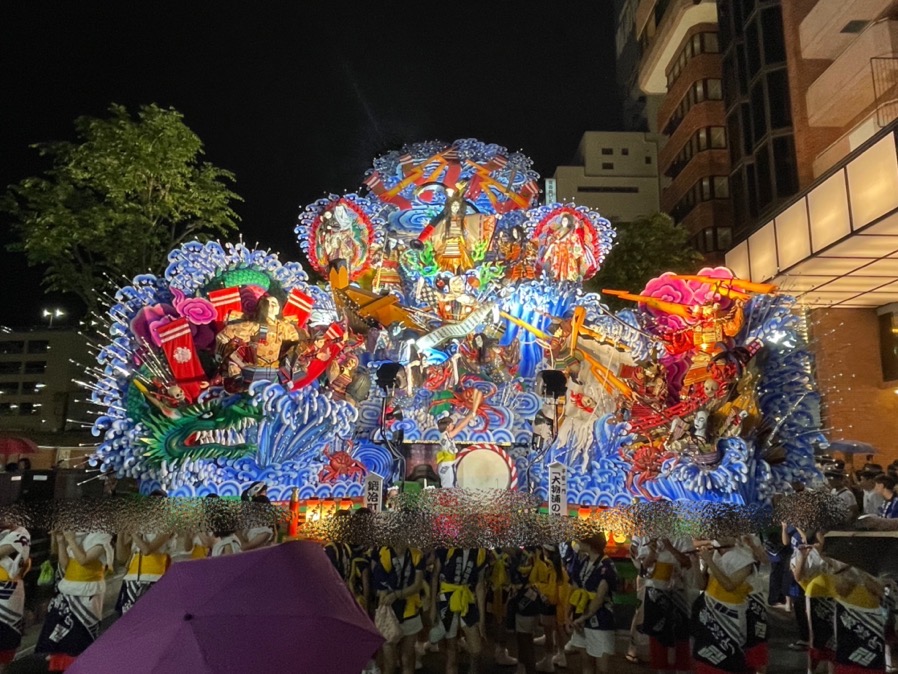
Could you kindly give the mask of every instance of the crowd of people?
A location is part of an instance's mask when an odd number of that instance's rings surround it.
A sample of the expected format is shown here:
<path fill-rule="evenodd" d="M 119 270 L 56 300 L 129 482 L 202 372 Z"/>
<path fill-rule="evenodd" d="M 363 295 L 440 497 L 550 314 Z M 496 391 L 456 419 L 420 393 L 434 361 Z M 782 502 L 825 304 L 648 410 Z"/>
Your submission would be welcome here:
<path fill-rule="evenodd" d="M 520 548 L 418 550 L 400 536 L 373 548 L 370 541 L 353 544 L 350 537 L 323 543 L 326 554 L 356 601 L 388 639 L 367 671 L 409 674 L 423 667 L 430 653 L 442 650 L 447 674 L 478 671 L 489 642 L 495 664 L 523 674 L 558 671 L 610 672 L 615 651 L 615 594 L 620 588 L 616 563 L 607 556 L 605 536 L 598 531 L 571 543 Z M 889 648 L 895 634 L 897 585 L 827 556 L 823 550 L 824 531 L 809 531 L 785 521 L 775 532 L 712 540 L 685 538 L 634 538 L 630 550 L 639 602 L 631 624 L 629 647 L 619 655 L 635 664 L 640 662 L 639 634 L 648 640 L 648 665 L 657 672 L 766 672 L 769 660 L 767 617 L 771 607 L 794 613 L 799 638 L 788 647 L 807 652 L 807 672 L 843 674 L 892 670 Z M 107 577 L 118 561 L 125 571 L 115 610 L 124 615 L 164 574 L 174 560 L 224 556 L 274 544 L 278 535 L 276 525 L 239 529 L 225 527 L 220 530 L 185 534 L 51 531 L 54 593 L 35 650 L 46 655 L 51 671 L 63 671 L 97 638 L 103 616 Z M 0 673 L 13 658 L 21 641 L 24 611 L 24 577 L 30 568 L 30 532 L 20 526 L 0 524 Z M 832 495 L 843 502 L 847 520 L 898 525 L 895 469 L 870 463 L 850 478 L 840 462 L 824 465 Z M 349 524 L 345 531 L 367 531 L 360 519 L 372 517 L 365 508 L 337 513 Z M 266 487 L 260 481 L 243 492 L 244 501 L 267 503 Z"/>
<path fill-rule="evenodd" d="M 166 532 L 113 534 L 101 531 L 72 531 L 58 530 L 50 532 L 53 563 L 47 562 L 48 582 L 53 586 L 53 593 L 35 649 L 36 653 L 45 654 L 50 671 L 65 671 L 98 636 L 105 611 L 104 606 L 108 576 L 114 572 L 116 562 L 123 563 L 125 571 L 115 609 L 122 616 L 164 575 L 174 559 L 217 557 L 270 545 L 276 541 L 278 529 L 273 525 L 250 528 L 246 530 L 229 529 L 184 535 Z M 24 631 L 25 605 L 24 577 L 31 568 L 31 534 L 26 528 L 10 523 L 0 523 L 0 674 L 14 658 Z M 267 503 L 266 486 L 259 481 L 246 490 L 241 498 L 245 501 Z M 150 496 L 163 498 L 166 494 L 158 490 Z"/>

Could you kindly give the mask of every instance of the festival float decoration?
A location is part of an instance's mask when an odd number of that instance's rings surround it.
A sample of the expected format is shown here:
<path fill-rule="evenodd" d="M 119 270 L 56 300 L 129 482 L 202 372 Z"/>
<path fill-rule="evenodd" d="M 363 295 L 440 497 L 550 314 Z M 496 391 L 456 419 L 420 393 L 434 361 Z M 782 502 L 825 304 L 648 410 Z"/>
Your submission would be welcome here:
<path fill-rule="evenodd" d="M 725 268 L 705 268 L 692 275 L 663 274 L 640 289 L 606 289 L 602 292 L 632 302 L 632 308 L 612 314 L 598 295 L 581 290 L 614 247 L 614 227 L 597 212 L 571 204 L 538 205 L 537 177 L 527 156 L 474 140 L 415 144 L 377 159 L 363 181 L 367 194 L 331 195 L 304 208 L 296 228 L 300 246 L 326 285 L 313 285 L 300 265 L 239 244 L 188 243 L 171 252 L 164 276 L 140 276 L 119 291 L 109 312 L 108 339 L 99 352 L 92 399 L 104 409 L 92 428 L 99 441 L 93 459 L 102 470 L 140 479 L 144 493 L 161 486 L 174 496 L 236 495 L 255 480 L 265 481 L 274 500 L 288 501 L 295 488 L 302 500 L 362 498 L 368 474 L 382 476 L 388 487 L 411 481 L 442 488 L 519 490 L 547 503 L 551 465 L 566 467 L 567 501 L 573 506 L 621 506 L 644 501 L 682 501 L 761 505 L 794 482 L 816 480 L 812 443 L 820 439 L 819 402 L 795 300 L 767 285 L 736 278 Z"/>

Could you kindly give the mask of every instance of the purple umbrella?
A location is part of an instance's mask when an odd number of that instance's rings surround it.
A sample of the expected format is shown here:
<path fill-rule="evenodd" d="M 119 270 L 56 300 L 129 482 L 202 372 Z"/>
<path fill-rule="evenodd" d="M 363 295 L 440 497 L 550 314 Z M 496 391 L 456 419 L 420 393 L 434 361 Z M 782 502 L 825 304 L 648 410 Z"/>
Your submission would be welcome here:
<path fill-rule="evenodd" d="M 319 545 L 307 542 L 291 542 L 261 550 L 174 564 L 146 595 L 80 656 L 68 671 L 72 674 L 214 673 L 281 672 L 321 672 L 358 674 L 384 641 L 366 614 L 358 606 Z"/>

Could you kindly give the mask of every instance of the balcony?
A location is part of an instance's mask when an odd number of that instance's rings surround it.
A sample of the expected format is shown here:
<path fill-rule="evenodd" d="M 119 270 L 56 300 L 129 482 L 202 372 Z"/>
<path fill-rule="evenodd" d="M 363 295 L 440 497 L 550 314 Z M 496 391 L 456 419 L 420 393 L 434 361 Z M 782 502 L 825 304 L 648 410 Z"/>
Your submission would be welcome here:
<path fill-rule="evenodd" d="M 712 0 L 701 0 L 697 3 L 693 0 L 642 0 L 637 11 L 637 32 L 643 45 L 643 54 L 639 67 L 639 87 L 645 94 L 658 95 L 666 93 L 667 89 L 666 69 L 671 62 L 677 56 L 680 45 L 691 27 L 704 23 L 717 24 L 716 2 Z"/>
<path fill-rule="evenodd" d="M 849 46 L 866 24 L 873 22 L 896 4 L 895 0 L 854 0 L 850 2 L 817 2 L 800 24 L 799 32 L 802 58 L 809 59 L 835 60 L 841 52 Z"/>
<path fill-rule="evenodd" d="M 843 127 L 876 103 L 877 95 L 871 64 L 874 59 L 895 55 L 898 51 L 898 21 L 884 20 L 867 27 L 833 62 L 808 89 L 806 99 L 810 126 L 823 127 Z"/>

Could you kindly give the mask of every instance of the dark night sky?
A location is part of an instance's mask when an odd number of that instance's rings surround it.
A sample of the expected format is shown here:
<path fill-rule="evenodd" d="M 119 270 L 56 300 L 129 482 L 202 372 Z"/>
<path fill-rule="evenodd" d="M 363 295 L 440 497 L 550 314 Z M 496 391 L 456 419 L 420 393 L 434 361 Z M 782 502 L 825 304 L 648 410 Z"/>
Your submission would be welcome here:
<path fill-rule="evenodd" d="M 43 167 L 29 143 L 74 138 L 72 122 L 79 115 L 103 115 L 111 101 L 135 107 L 150 102 L 177 108 L 206 145 L 206 159 L 237 173 L 236 191 L 246 200 L 237 207 L 245 240 L 269 246 L 294 260 L 302 256 L 291 233 L 299 210 L 326 192 L 355 191 L 374 156 L 417 140 L 475 137 L 528 153 L 541 175 L 551 175 L 556 165 L 569 162 L 585 129 L 619 129 L 619 104 L 614 82 L 614 28 L 611 2 L 463 2 L 450 4 L 333 2 L 47 2 L 31 0 L 0 5 L 0 187 L 38 173 Z M 36 322 L 42 306 L 58 298 L 39 299 L 39 270 L 28 270 L 19 255 L 0 254 L 3 294 L 0 322 L 17 325 Z M 10 233 L 3 223 L 4 242 Z"/>

